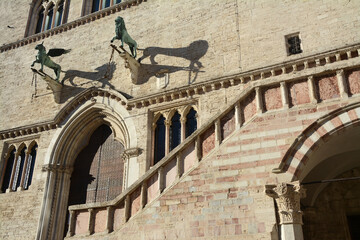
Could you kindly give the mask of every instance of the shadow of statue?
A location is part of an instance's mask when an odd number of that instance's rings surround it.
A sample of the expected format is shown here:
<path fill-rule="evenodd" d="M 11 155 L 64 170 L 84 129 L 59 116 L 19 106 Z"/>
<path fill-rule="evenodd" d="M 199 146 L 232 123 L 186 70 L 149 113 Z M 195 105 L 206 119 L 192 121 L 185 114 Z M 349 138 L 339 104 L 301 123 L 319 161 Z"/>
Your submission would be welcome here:
<path fill-rule="evenodd" d="M 86 89 L 89 84 L 96 87 L 103 88 L 108 87 L 112 89 L 116 88 L 109 82 L 113 78 L 113 74 L 116 68 L 116 65 L 113 61 L 109 64 L 104 64 L 96 68 L 97 72 L 89 72 L 77 70 L 72 69 L 65 71 L 65 75 L 62 80 L 61 83 L 63 86 L 61 94 L 61 103 L 65 102 L 70 98 L 80 93 Z M 78 85 L 75 78 L 81 78 L 82 82 Z M 83 81 L 84 79 L 89 81 Z M 64 84 L 68 82 L 70 84 Z M 132 96 L 127 96 L 130 98 Z"/>
<path fill-rule="evenodd" d="M 110 88 L 114 88 L 114 87 L 109 81 L 112 79 L 114 71 L 116 70 L 116 65 L 113 61 L 109 64 L 103 64 L 103 65 L 96 68 L 97 72 L 89 72 L 77 70 L 70 69 L 65 72 L 65 75 L 61 82 L 62 86 L 67 80 L 73 87 L 80 86 L 74 82 L 75 77 L 86 79 L 90 81 L 97 81 L 102 83 L 102 87 L 109 86 Z M 87 82 L 83 83 L 81 84 L 86 84 Z"/>
<path fill-rule="evenodd" d="M 164 77 L 166 73 L 167 74 L 168 74 L 180 71 L 186 71 L 188 72 L 189 80 L 189 84 L 193 83 L 196 79 L 199 72 L 203 72 L 205 71 L 200 71 L 200 69 L 196 67 L 194 67 L 191 69 L 188 67 L 171 66 L 167 65 L 160 65 L 142 64 L 140 69 L 139 70 L 139 78 L 137 84 L 142 84 L 148 81 L 150 77 L 155 76 L 159 78 Z M 192 74 L 194 74 L 194 77 L 192 77 Z"/>
<path fill-rule="evenodd" d="M 198 40 L 193 42 L 186 47 L 176 48 L 149 47 L 142 49 L 137 50 L 143 51 L 143 55 L 138 59 L 139 64 L 143 60 L 149 57 L 150 61 L 150 64 L 143 64 L 142 63 L 139 76 L 142 78 L 137 82 L 141 84 L 145 82 L 152 76 L 156 76 L 160 73 L 165 73 L 163 72 L 172 73 L 178 71 L 188 71 L 188 84 L 195 82 L 199 72 L 204 72 L 199 70 L 204 67 L 200 60 L 207 52 L 208 48 L 208 42 L 204 40 Z M 182 58 L 190 61 L 189 66 L 180 67 L 182 66 L 175 66 L 159 65 L 155 59 L 157 55 L 162 55 Z M 194 74 L 194 76 L 191 75 Z"/>

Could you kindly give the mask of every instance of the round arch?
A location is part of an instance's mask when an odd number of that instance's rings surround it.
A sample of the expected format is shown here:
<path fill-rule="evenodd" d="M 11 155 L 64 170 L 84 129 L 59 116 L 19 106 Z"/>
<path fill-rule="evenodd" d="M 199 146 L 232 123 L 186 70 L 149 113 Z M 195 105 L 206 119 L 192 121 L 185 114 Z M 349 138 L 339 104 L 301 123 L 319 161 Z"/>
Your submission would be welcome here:
<path fill-rule="evenodd" d="M 326 239 L 327 233 L 338 227 L 347 228 L 347 224 L 346 219 L 348 215 L 354 213 L 354 209 L 350 209 L 344 204 L 337 206 L 331 205 L 338 203 L 342 196 L 340 191 L 344 185 L 338 184 L 344 180 L 342 178 L 348 178 L 354 181 L 360 177 L 360 163 L 358 159 L 360 152 L 360 101 L 338 109 L 318 119 L 308 127 L 297 137 L 284 156 L 278 168 L 273 169 L 273 173 L 282 173 L 279 177 L 279 181 L 284 183 L 288 186 L 298 187 L 306 190 L 306 193 L 300 201 L 304 223 L 303 228 L 307 239 Z M 352 199 L 348 203 L 360 195 L 360 190 L 351 195 Z M 331 219 L 340 219 L 344 221 L 335 223 Z M 292 226 L 302 228 L 295 221 Z M 360 204 L 358 209 L 360 212 Z M 341 216 L 337 215 L 341 212 Z"/>
<path fill-rule="evenodd" d="M 303 180 L 308 173 L 316 166 L 330 157 L 341 153 L 336 146 L 345 141 L 349 142 L 341 148 L 341 152 L 351 151 L 357 148 L 357 143 L 349 140 L 357 136 L 357 133 L 360 121 L 360 102 L 358 102 L 336 110 L 319 119 L 312 124 L 299 135 L 287 151 L 278 168 L 273 169 L 273 173 L 288 173 L 289 181 Z M 327 145 L 326 149 L 321 147 Z M 316 157 L 317 155 L 321 155 L 321 157 Z"/>

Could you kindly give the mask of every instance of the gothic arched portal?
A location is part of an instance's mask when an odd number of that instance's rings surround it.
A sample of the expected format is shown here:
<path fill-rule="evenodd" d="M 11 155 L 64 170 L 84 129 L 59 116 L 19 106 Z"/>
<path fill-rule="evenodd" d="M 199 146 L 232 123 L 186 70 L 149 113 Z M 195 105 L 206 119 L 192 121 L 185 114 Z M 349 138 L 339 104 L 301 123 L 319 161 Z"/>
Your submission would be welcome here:
<path fill-rule="evenodd" d="M 120 99 L 125 99 L 122 95 L 110 90 L 108 95 L 104 94 L 96 96 L 84 102 L 73 110 L 66 109 L 73 109 L 74 103 L 70 101 L 63 111 L 70 113 L 54 135 L 45 158 L 43 170 L 48 172 L 37 239 L 61 239 L 66 230 L 67 214 L 69 205 L 85 204 L 89 205 L 109 201 L 119 196 L 126 186 L 133 183 L 139 176 L 139 166 L 136 156 L 121 158 L 128 155 L 122 153 L 129 149 L 137 149 L 136 128 L 126 109 L 118 100 L 107 96 L 112 94 Z M 75 103 L 80 98 L 89 93 L 86 91 L 74 99 Z"/>
<path fill-rule="evenodd" d="M 108 201 L 113 199 L 122 192 L 123 182 L 124 163 L 121 158 L 124 148 L 123 144 L 115 140 L 112 131 L 109 126 L 103 124 L 96 129 L 91 136 L 88 144 L 78 155 L 75 161 L 71 179 L 68 205 L 82 204 L 96 202 Z"/>

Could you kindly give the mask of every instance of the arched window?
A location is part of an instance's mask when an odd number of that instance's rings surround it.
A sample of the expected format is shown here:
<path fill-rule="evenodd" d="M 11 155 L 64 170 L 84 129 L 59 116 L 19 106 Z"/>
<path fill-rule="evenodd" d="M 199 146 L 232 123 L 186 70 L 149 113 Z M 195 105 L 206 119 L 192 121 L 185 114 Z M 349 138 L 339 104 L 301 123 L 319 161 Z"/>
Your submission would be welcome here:
<path fill-rule="evenodd" d="M 93 0 L 92 7 L 92 11 L 90 12 L 95 12 L 100 10 L 100 4 L 101 0 Z"/>
<path fill-rule="evenodd" d="M 84 1 L 83 9 L 82 12 L 82 16 L 99 11 L 106 8 L 113 6 L 122 2 L 121 0 L 92 0 L 88 1 Z"/>
<path fill-rule="evenodd" d="M 26 36 L 33 34 L 39 33 L 61 25 L 61 24 L 66 23 L 66 20 L 69 2 L 70 0 L 45 1 L 38 0 L 34 0 L 31 6 L 32 6 L 30 12 L 29 23 L 26 30 Z"/>
<path fill-rule="evenodd" d="M 25 150 L 26 152 L 26 147 L 23 147 L 18 156 L 16 160 L 15 168 L 13 171 L 13 180 L 11 188 L 12 191 L 16 191 L 19 186 L 20 186 L 21 182 L 22 175 L 24 167 L 25 159 L 26 155 Z"/>
<path fill-rule="evenodd" d="M 2 175 L 2 181 L 1 192 L 6 192 L 6 191 L 10 186 L 11 178 L 14 164 L 15 160 L 16 149 L 14 148 L 13 148 L 8 155 L 5 160 L 5 164 L 4 169 Z"/>
<path fill-rule="evenodd" d="M 44 18 L 44 10 L 45 12 L 44 8 L 41 8 L 38 14 L 38 17 L 36 27 L 35 33 L 38 33 L 42 31 L 42 29 Z"/>
<path fill-rule="evenodd" d="M 181 142 L 181 129 L 180 114 L 177 112 L 176 112 L 171 119 L 170 134 L 170 151 L 180 144 Z"/>
<path fill-rule="evenodd" d="M 161 115 L 159 119 L 158 119 L 156 123 L 155 133 L 155 137 L 154 156 L 154 165 L 162 159 L 165 155 L 165 134 L 166 130 L 165 125 L 165 118 Z"/>
<path fill-rule="evenodd" d="M 186 131 L 185 129 L 186 134 L 186 138 L 191 135 L 195 130 L 196 132 L 197 126 L 197 121 L 196 116 L 197 112 L 192 108 L 191 109 L 187 115 L 186 118 Z"/>
<path fill-rule="evenodd" d="M 33 174 L 36 155 L 37 148 L 37 144 L 35 142 L 29 146 L 32 146 L 29 151 L 24 143 L 21 144 L 18 150 L 14 147 L 9 148 L 11 149 L 9 153 L 5 159 L 5 165 L 4 165 L 0 180 L 1 186 L 1 192 L 6 192 L 6 190 L 12 191 L 16 191 L 20 188 L 22 190 L 27 190 L 31 184 L 32 176 Z"/>
<path fill-rule="evenodd" d="M 65 2 L 61 1 L 58 6 L 56 13 L 55 20 L 55 27 L 58 26 L 60 26 L 62 22 L 64 7 L 64 3 Z"/>
<path fill-rule="evenodd" d="M 35 143 L 33 147 L 31 149 L 27 158 L 25 169 L 22 186 L 23 186 L 23 189 L 27 190 L 31 184 L 32 183 L 32 179 L 34 168 L 36 158 L 37 150 L 38 145 Z"/>
<path fill-rule="evenodd" d="M 110 7 L 111 1 L 109 0 L 102 0 L 102 9 L 109 7 Z"/>
<path fill-rule="evenodd" d="M 161 115 L 154 124 L 154 128 L 152 133 L 153 155 L 153 165 L 160 161 L 163 157 L 179 145 L 183 141 L 194 132 L 197 128 L 197 118 L 196 120 L 197 113 L 194 107 L 183 106 L 159 112 Z M 174 114 L 170 113 L 174 112 Z"/>
<path fill-rule="evenodd" d="M 74 168 L 71 178 L 70 190 L 68 204 L 69 205 L 90 203 L 93 202 L 100 202 L 112 200 L 122 192 L 124 166 L 121 157 L 124 150 L 123 144 L 115 140 L 112 131 L 109 126 L 103 124 L 95 130 L 90 138 L 88 145 L 79 153 L 75 161 Z"/>
<path fill-rule="evenodd" d="M 54 10 L 54 6 L 55 5 L 51 4 L 47 11 L 47 15 L 45 21 L 45 30 L 47 30 L 51 29 L 52 25 Z"/>

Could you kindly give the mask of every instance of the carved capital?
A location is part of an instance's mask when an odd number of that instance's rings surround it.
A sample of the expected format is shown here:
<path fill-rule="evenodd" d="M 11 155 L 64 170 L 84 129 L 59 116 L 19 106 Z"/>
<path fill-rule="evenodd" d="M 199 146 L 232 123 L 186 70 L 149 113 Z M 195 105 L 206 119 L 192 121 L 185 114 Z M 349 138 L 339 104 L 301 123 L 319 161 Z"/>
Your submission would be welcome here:
<path fill-rule="evenodd" d="M 344 70 L 342 69 L 338 70 L 336 72 L 337 75 L 343 75 L 344 74 Z"/>
<path fill-rule="evenodd" d="M 131 148 L 127 149 L 123 152 L 122 157 L 123 161 L 127 161 L 125 160 L 132 158 L 130 157 L 135 157 L 139 156 L 142 152 L 143 151 L 139 148 Z"/>
<path fill-rule="evenodd" d="M 298 181 L 297 182 L 287 183 L 281 183 L 277 185 L 266 185 L 266 194 L 270 196 L 275 199 L 278 207 L 278 211 L 280 218 L 280 224 L 303 224 L 302 219 L 302 212 L 300 208 L 300 199 L 305 197 L 305 190 L 300 185 Z"/>
<path fill-rule="evenodd" d="M 64 173 L 71 174 L 73 170 L 73 168 L 69 166 L 66 166 L 54 164 L 47 164 L 42 166 L 42 171 L 47 171 L 57 173 Z"/>
<path fill-rule="evenodd" d="M 180 122 L 183 124 L 185 124 L 187 120 L 187 118 L 182 116 L 180 119 Z"/>
<path fill-rule="evenodd" d="M 164 124 L 165 122 L 165 126 L 170 127 L 172 122 L 170 121 L 172 120 L 165 120 Z"/>

